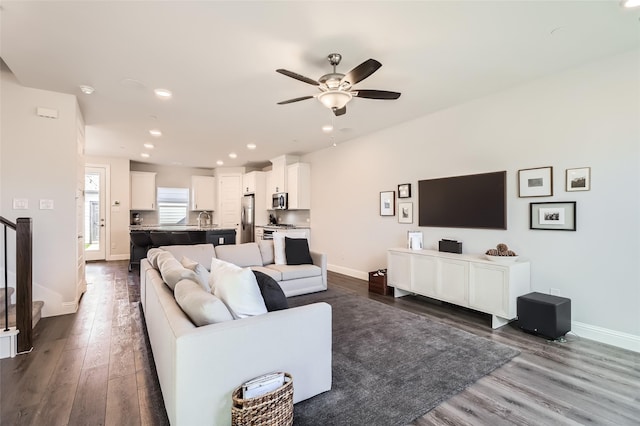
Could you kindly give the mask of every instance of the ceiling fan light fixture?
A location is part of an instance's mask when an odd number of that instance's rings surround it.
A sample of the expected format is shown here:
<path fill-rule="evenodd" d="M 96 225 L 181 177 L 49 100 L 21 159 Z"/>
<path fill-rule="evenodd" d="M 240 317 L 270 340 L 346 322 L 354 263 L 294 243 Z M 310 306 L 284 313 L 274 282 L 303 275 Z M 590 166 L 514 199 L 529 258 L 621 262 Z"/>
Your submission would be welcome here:
<path fill-rule="evenodd" d="M 340 109 L 344 107 L 352 98 L 352 93 L 338 90 L 329 90 L 318 95 L 318 98 L 323 105 L 330 109 Z"/>

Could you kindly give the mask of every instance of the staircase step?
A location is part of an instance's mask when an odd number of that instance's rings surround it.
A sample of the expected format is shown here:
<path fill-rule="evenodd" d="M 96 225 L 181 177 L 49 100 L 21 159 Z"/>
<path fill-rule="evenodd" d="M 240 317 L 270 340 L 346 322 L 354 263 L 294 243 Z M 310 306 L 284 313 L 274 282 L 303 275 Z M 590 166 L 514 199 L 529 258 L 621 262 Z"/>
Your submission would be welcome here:
<path fill-rule="evenodd" d="M 0 313 L 4 313 L 5 299 L 5 294 L 4 289 L 0 289 Z M 11 287 L 7 287 L 7 296 L 9 300 L 9 304 L 14 291 L 15 293 L 15 288 Z"/>
<path fill-rule="evenodd" d="M 44 301 L 33 301 L 32 306 L 32 325 L 34 328 L 41 318 L 41 312 L 44 305 Z M 15 305 L 10 305 L 9 310 L 9 327 L 12 327 L 16 325 L 16 314 L 15 309 L 16 311 Z"/>

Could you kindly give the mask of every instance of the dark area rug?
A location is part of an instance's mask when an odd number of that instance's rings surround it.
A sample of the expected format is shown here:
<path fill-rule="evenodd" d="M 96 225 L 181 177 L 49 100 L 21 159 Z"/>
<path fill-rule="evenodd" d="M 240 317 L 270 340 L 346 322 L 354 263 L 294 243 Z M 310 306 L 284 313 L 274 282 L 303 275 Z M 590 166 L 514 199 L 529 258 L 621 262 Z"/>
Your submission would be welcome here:
<path fill-rule="evenodd" d="M 294 405 L 294 425 L 406 425 L 516 356 L 520 352 L 506 346 L 466 332 L 343 290 L 334 288 L 323 292 L 289 298 L 289 305 L 293 307 L 321 301 L 331 304 L 333 315 L 333 381 L 331 390 Z"/>

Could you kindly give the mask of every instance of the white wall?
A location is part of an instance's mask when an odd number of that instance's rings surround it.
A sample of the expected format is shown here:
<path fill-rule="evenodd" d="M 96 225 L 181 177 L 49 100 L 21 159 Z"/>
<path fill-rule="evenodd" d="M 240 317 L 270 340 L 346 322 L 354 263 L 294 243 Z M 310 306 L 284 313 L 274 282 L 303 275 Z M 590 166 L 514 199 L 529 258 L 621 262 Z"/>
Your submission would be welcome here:
<path fill-rule="evenodd" d="M 47 316 L 75 310 L 77 275 L 77 263 L 76 194 L 77 162 L 76 151 L 78 106 L 75 96 L 24 87 L 20 85 L 10 71 L 3 69 L 1 75 L 1 100 L 2 104 L 1 135 L 2 162 L 0 168 L 0 185 L 1 189 L 0 214 L 14 222 L 19 217 L 31 217 L 33 221 L 33 300 L 45 300 L 43 315 Z M 36 115 L 37 106 L 58 110 L 58 119 L 43 118 Z M 14 210 L 12 202 L 14 198 L 28 199 L 28 210 Z M 39 210 L 40 199 L 53 200 L 54 206 L 53 210 Z M 11 260 L 8 269 L 15 273 L 15 262 Z"/>
<path fill-rule="evenodd" d="M 614 57 L 449 109 L 331 148 L 304 156 L 303 161 L 312 163 L 312 202 L 311 217 L 314 249 L 326 252 L 331 269 L 363 278 L 365 273 L 386 266 L 386 248 L 406 245 L 406 231 L 420 229 L 424 234 L 426 247 L 435 248 L 442 237 L 462 240 L 464 253 L 482 253 L 502 241 L 521 255 L 530 259 L 532 268 L 532 290 L 547 293 L 551 287 L 559 289 L 562 296 L 571 298 L 574 328 L 591 337 L 640 350 L 640 217 L 639 199 L 640 195 L 640 63 L 638 51 Z M 417 181 L 423 179 L 496 171 L 507 170 L 508 226 L 507 231 L 417 227 Z M 577 201 L 577 232 L 529 230 L 529 202 Z M 396 190 L 401 183 L 412 183 L 414 214 L 414 225 L 398 225 L 396 217 L 379 217 L 379 191 Z M 553 166 L 554 196 L 540 198 L 517 198 L 517 170 Z M 592 189 L 587 192 L 565 192 L 565 168 L 592 167 Z"/>
<path fill-rule="evenodd" d="M 130 218 L 129 213 L 130 199 L 129 160 L 125 158 L 85 156 L 85 164 L 88 166 L 104 166 L 108 171 L 108 192 L 105 197 L 106 207 L 106 220 L 109 232 L 107 237 L 106 260 L 125 260 L 129 258 L 129 228 Z M 116 201 L 119 202 L 116 206 Z"/>

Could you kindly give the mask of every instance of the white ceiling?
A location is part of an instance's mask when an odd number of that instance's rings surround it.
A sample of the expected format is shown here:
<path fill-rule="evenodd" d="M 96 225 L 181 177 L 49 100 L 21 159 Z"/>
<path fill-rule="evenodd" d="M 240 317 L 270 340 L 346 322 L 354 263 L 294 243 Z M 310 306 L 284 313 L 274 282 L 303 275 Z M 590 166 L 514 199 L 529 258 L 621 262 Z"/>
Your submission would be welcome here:
<path fill-rule="evenodd" d="M 425 2 L 377 1 L 331 2 L 159 1 L 1 1 L 0 55 L 22 85 L 77 95 L 86 123 L 86 152 L 90 155 L 125 157 L 138 161 L 199 167 L 216 167 L 216 160 L 223 160 L 226 166 L 256 165 L 281 154 L 301 154 L 324 148 L 436 111 L 586 62 L 640 47 L 640 10 L 622 9 L 618 1 L 429 1 Z M 385 101 L 355 98 L 348 104 L 346 116 L 336 117 L 315 99 L 278 106 L 278 101 L 318 93 L 314 87 L 274 72 L 279 67 L 316 79 L 332 70 L 325 56 L 336 51 L 344 57 L 337 71 L 345 73 L 368 58 L 378 59 L 384 66 L 355 88 L 402 91 L 401 99 Z M 164 102 L 153 96 L 154 87 L 171 89 L 174 98 Z M 150 160 L 140 158 L 145 141 L 155 143 Z M 95 93 L 89 96 L 80 93 L 79 84 L 93 85 Z M 154 127 L 163 130 L 163 137 L 153 138 L 147 132 Z M 334 124 L 333 134 L 322 133 L 321 126 Z M 249 152 L 245 144 L 254 143 L 259 147 Z M 238 159 L 227 158 L 229 152 L 237 152 Z"/>

